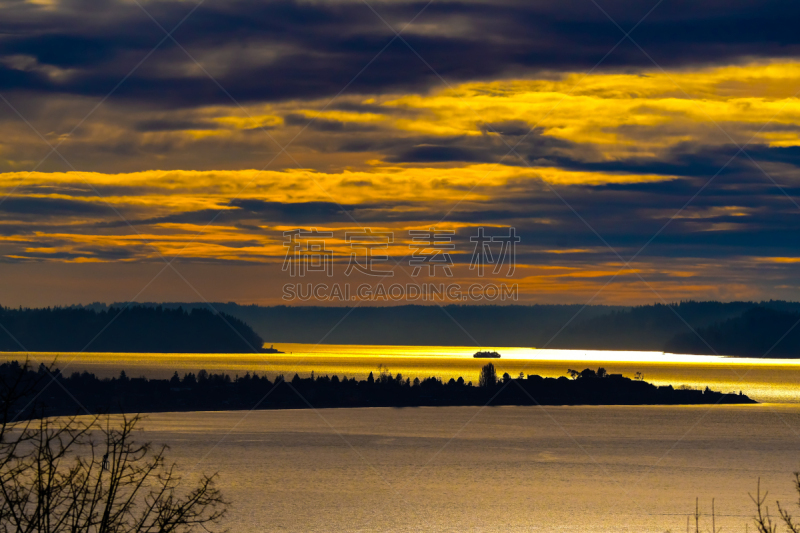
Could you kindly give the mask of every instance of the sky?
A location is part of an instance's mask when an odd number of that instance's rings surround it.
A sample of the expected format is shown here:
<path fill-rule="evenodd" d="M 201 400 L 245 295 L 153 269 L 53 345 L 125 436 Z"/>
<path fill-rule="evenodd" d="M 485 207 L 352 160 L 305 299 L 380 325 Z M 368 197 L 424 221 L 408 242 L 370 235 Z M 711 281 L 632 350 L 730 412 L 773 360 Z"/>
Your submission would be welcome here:
<path fill-rule="evenodd" d="M 0 7 L 0 305 L 64 305 L 102 301 L 230 301 L 265 304 L 341 304 L 330 300 L 286 298 L 286 284 L 442 284 L 516 286 L 519 303 L 638 304 L 696 299 L 737 300 L 800 299 L 798 239 L 800 140 L 800 4 L 766 0 L 686 1 L 552 0 L 378 1 L 127 0 L 7 0 Z M 291 276 L 293 230 L 324 232 L 324 239 L 298 239 L 292 261 L 306 259 L 311 245 L 321 240 L 332 270 Z M 498 238 L 487 244 L 493 262 L 481 277 L 475 265 L 478 232 Z M 371 269 L 392 275 L 365 275 L 367 252 L 375 257 Z M 511 231 L 520 239 L 504 252 L 502 242 Z M 513 303 L 485 298 L 474 303 Z"/>

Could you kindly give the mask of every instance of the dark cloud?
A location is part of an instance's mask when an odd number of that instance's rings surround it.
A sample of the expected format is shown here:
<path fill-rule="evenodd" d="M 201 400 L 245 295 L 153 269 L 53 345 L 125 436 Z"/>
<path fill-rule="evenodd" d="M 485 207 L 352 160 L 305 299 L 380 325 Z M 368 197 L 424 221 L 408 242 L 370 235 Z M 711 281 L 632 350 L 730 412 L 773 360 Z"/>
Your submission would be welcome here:
<path fill-rule="evenodd" d="M 591 2 L 549 0 L 542 2 L 453 2 L 428 4 L 421 1 L 383 3 L 376 6 L 382 17 L 398 30 L 422 11 L 403 37 L 435 70 L 434 74 L 399 38 L 390 43 L 394 33 L 362 2 L 258 2 L 248 0 L 202 4 L 175 32 L 175 37 L 239 102 L 321 97 L 331 97 L 347 86 L 349 93 L 424 90 L 441 85 L 440 75 L 451 82 L 535 72 L 589 70 L 623 37 L 623 33 Z M 164 35 L 138 6 L 117 0 L 89 9 L 85 2 L 61 2 L 48 8 L 10 3 L 0 9 L 0 69 L 0 89 L 104 96 L 162 40 Z M 699 3 L 677 2 L 659 4 L 631 35 L 663 67 L 736 62 L 747 59 L 796 56 L 800 50 L 800 34 L 795 30 L 800 4 L 772 1 L 745 0 L 732 4 L 715 1 Z M 197 73 L 190 58 L 168 39 L 121 85 L 114 95 L 164 106 L 192 106 L 228 102 L 228 96 L 211 80 Z M 612 0 L 598 3 L 626 32 L 639 22 L 653 5 Z M 651 60 L 630 42 L 624 42 L 605 59 L 601 68 L 621 69 L 651 67 Z M 156 20 L 168 30 L 178 24 L 194 5 L 173 1 L 144 4 Z M 63 75 L 55 75 L 46 68 L 63 69 Z M 382 54 L 364 69 L 382 49 Z"/>
<path fill-rule="evenodd" d="M 524 157 L 534 166 L 552 166 L 556 160 L 565 165 L 573 164 L 577 166 L 584 164 L 582 158 L 593 156 L 596 149 L 590 145 L 583 145 L 544 135 L 542 128 L 532 129 L 523 122 L 514 122 L 498 124 L 503 131 L 496 130 L 490 133 L 485 124 L 475 127 L 484 131 L 485 135 L 463 136 L 437 136 L 395 137 L 387 136 L 379 138 L 362 137 L 348 140 L 339 146 L 340 151 L 372 151 L 382 153 L 387 161 L 395 163 L 429 163 L 453 161 L 462 162 L 495 163 L 501 162 L 507 165 L 523 166 L 527 163 L 519 158 Z"/>
<path fill-rule="evenodd" d="M 647 174 L 688 177 L 736 176 L 744 173 L 756 175 L 761 172 L 750 159 L 764 163 L 780 163 L 796 167 L 800 166 L 800 147 L 771 147 L 760 144 L 751 144 L 745 147 L 745 153 L 741 152 L 739 146 L 731 144 L 717 145 L 705 145 L 699 142 L 677 144 L 656 155 L 645 157 L 622 157 L 610 160 L 596 160 L 590 146 L 571 145 L 571 150 L 563 150 L 558 151 L 553 148 L 533 154 L 524 145 L 517 149 L 532 165 L 541 166 L 555 165 L 568 170 L 614 173 Z"/>
<path fill-rule="evenodd" d="M 235 199 L 217 209 L 205 209 L 149 218 L 131 219 L 130 224 L 135 226 L 171 223 L 195 224 L 199 226 L 203 226 L 212 222 L 219 224 L 232 224 L 242 229 L 262 231 L 258 224 L 306 224 L 339 222 L 352 223 L 353 219 L 371 222 L 389 220 L 391 211 L 403 203 L 383 204 L 339 204 L 332 202 L 319 201 L 290 203 L 265 201 L 252 199 Z M 128 225 L 128 221 L 99 222 L 96 227 L 122 227 Z"/>
<path fill-rule="evenodd" d="M 20 256 L 12 258 L 4 257 L 5 262 L 52 260 L 67 261 L 78 259 L 95 259 L 105 261 L 113 261 L 128 260 L 146 255 L 147 250 L 143 249 L 145 247 L 134 247 L 142 249 L 135 250 L 116 247 L 76 247 L 71 251 L 55 251 L 51 252 L 43 251 L 31 251 L 27 250 L 20 253 Z"/>
<path fill-rule="evenodd" d="M 349 205 L 341 205 L 336 203 L 320 201 L 292 203 L 273 202 L 249 199 L 238 199 L 230 202 L 231 207 L 236 207 L 246 212 L 264 217 L 268 220 L 299 222 L 328 221 L 339 218 L 347 212 L 353 212 L 357 206 Z"/>
<path fill-rule="evenodd" d="M 479 150 L 456 146 L 427 145 L 413 147 L 387 159 L 391 162 L 417 162 L 430 163 L 451 161 L 474 162 L 482 162 L 488 159 L 487 155 L 484 150 Z"/>
<path fill-rule="evenodd" d="M 330 133 L 345 132 L 368 132 L 375 131 L 379 128 L 373 125 L 314 117 L 307 117 L 306 115 L 297 113 L 292 113 L 284 116 L 284 123 L 289 126 L 297 126 L 306 127 L 311 130 Z"/>
<path fill-rule="evenodd" d="M 517 137 L 527 135 L 532 132 L 533 127 L 526 122 L 521 120 L 514 120 L 512 121 L 508 121 L 492 123 L 487 123 L 481 124 L 480 129 L 485 133 L 495 133 L 501 135 Z"/>
<path fill-rule="evenodd" d="M 156 119 L 152 120 L 137 122 L 134 126 L 135 131 L 143 132 L 176 131 L 187 130 L 213 130 L 218 129 L 219 125 L 211 122 L 184 120 Z"/>
<path fill-rule="evenodd" d="M 18 215 L 42 217 L 96 215 L 103 215 L 112 213 L 111 208 L 101 203 L 66 199 L 54 198 L 19 197 L 8 197 L 0 205 L 0 212 L 5 217 Z"/>

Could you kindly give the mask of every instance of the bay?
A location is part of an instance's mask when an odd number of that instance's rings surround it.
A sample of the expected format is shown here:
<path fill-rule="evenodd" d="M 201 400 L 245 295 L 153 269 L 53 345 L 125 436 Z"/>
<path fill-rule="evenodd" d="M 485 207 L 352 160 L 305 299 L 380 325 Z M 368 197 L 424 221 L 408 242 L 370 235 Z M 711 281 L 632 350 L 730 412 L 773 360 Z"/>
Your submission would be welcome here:
<path fill-rule="evenodd" d="M 152 414 L 147 417 L 145 438 L 171 445 L 171 458 L 177 460 L 188 479 L 200 472 L 219 472 L 219 485 L 233 505 L 226 526 L 243 533 L 267 532 L 466 531 L 644 532 L 685 531 L 687 517 L 694 512 L 696 497 L 700 500 L 702 529 L 710 529 L 711 498 L 715 498 L 716 526 L 724 531 L 744 531 L 755 509 L 747 493 L 754 493 L 759 478 L 774 511 L 776 498 L 797 512 L 791 474 L 800 467 L 800 405 L 758 405 L 751 406 L 637 407 L 493 407 L 391 408 Z"/>

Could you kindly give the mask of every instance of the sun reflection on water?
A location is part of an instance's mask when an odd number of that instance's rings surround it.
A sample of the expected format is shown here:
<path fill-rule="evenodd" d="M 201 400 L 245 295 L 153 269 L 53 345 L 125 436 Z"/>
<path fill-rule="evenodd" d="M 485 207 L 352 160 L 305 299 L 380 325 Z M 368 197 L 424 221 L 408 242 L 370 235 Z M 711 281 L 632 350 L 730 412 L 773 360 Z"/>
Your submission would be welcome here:
<path fill-rule="evenodd" d="M 308 376 L 312 371 L 317 375 L 336 375 L 362 379 L 382 365 L 393 374 L 399 373 L 408 378 L 436 376 L 446 380 L 462 377 L 467 381 L 477 382 L 478 371 L 488 360 L 472 358 L 476 347 L 426 346 L 321 345 L 283 343 L 275 346 L 283 354 L 196 354 L 72 353 L 53 354 L 37 353 L 7 353 L 0 355 L 0 360 L 24 359 L 27 355 L 35 363 L 52 361 L 57 355 L 59 368 L 66 374 L 87 370 L 106 377 L 118 375 L 122 369 L 130 376 L 146 376 L 152 378 L 167 378 L 174 372 L 196 372 L 202 369 L 234 375 L 255 372 L 273 377 L 279 374 Z M 479 349 L 499 351 L 503 358 L 491 360 L 501 374 L 508 373 L 512 376 L 536 374 L 548 377 L 565 376 L 569 368 L 578 369 L 603 367 L 610 373 L 618 373 L 632 378 L 639 371 L 645 380 L 656 385 L 690 386 L 736 393 L 740 391 L 762 402 L 785 403 L 799 403 L 800 360 L 735 358 L 729 357 L 674 354 L 660 352 L 580 350 L 560 350 L 487 346 Z"/>

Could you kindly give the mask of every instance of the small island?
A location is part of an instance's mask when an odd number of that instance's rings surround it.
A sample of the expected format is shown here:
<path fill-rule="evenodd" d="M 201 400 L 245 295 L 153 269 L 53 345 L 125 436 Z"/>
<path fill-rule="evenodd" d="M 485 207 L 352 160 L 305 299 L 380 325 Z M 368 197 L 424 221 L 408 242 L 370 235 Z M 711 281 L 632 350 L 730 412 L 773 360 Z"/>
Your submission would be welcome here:
<path fill-rule="evenodd" d="M 502 356 L 496 351 L 478 351 L 472 356 L 475 358 L 499 358 Z"/>
<path fill-rule="evenodd" d="M 249 373 L 232 378 L 226 374 L 211 374 L 202 369 L 199 373 L 174 374 L 171 379 L 130 378 L 123 370 L 117 378 L 101 378 L 86 372 L 65 376 L 55 368 L 34 368 L 26 363 L 11 362 L 0 365 L 0 390 L 3 383 L 22 383 L 34 400 L 23 412 L 5 413 L 10 417 L 19 419 L 92 413 L 135 413 L 181 411 L 217 411 L 267 409 L 449 406 L 624 405 L 647 405 L 748 404 L 757 403 L 746 395 L 668 386 L 656 386 L 639 379 L 632 379 L 616 374 L 607 374 L 604 369 L 568 372 L 572 379 L 563 376 L 556 378 L 533 375 L 513 377 L 506 373 L 499 379 L 493 363 L 485 364 L 477 377 L 477 386 L 461 377 L 445 381 L 437 377 L 411 379 L 400 374 L 392 375 L 385 367 L 361 380 L 344 376 L 312 376 L 302 378 L 296 374 L 288 380 L 281 376 L 270 378 Z M 55 380 L 59 386 L 49 386 Z"/>

